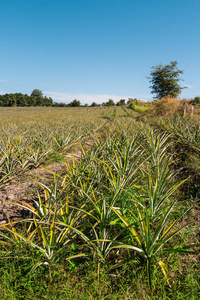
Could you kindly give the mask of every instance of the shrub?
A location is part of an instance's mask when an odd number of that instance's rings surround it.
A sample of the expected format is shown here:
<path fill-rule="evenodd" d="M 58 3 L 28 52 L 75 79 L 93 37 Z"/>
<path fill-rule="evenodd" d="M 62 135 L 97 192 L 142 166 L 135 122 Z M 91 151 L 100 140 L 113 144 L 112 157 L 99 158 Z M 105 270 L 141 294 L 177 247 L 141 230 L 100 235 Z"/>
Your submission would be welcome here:
<path fill-rule="evenodd" d="M 200 104 L 200 96 L 197 96 L 189 102 L 193 105 L 195 105 Z"/>
<path fill-rule="evenodd" d="M 192 110 L 192 106 L 188 100 L 183 100 L 175 99 L 169 96 L 167 96 L 161 99 L 153 101 L 153 114 L 155 114 L 157 116 L 163 116 L 167 117 L 178 114 L 184 114 L 184 109 L 186 114 L 191 114 Z"/>

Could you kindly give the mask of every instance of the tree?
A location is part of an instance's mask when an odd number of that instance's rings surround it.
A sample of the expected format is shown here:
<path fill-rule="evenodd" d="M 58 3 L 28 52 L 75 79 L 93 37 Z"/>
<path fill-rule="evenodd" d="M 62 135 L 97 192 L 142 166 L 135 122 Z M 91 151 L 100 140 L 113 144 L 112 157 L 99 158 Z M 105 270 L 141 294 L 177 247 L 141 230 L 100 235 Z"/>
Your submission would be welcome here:
<path fill-rule="evenodd" d="M 31 96 L 36 97 L 36 98 L 39 97 L 43 97 L 43 95 L 42 91 L 38 89 L 34 89 L 31 94 Z"/>
<path fill-rule="evenodd" d="M 89 106 L 94 107 L 101 106 L 95 102 L 94 102 Z"/>
<path fill-rule="evenodd" d="M 9 93 L 11 94 L 5 94 L 5 95 L 7 98 L 7 106 L 16 106 L 17 105 L 16 98 L 16 94 L 15 94 Z"/>
<path fill-rule="evenodd" d="M 125 99 L 121 99 L 121 100 L 117 102 L 116 106 L 124 106 L 125 104 Z"/>
<path fill-rule="evenodd" d="M 67 105 L 70 107 L 80 107 L 81 105 L 80 101 L 76 99 L 75 99 L 70 103 Z"/>
<path fill-rule="evenodd" d="M 25 95 L 24 95 L 21 93 L 16 93 L 16 96 L 17 106 L 27 106 L 27 103 Z"/>
<path fill-rule="evenodd" d="M 113 100 L 111 99 L 110 99 L 106 102 L 106 106 L 114 106 L 115 104 Z"/>
<path fill-rule="evenodd" d="M 177 61 L 171 61 L 170 64 L 162 66 L 163 65 L 153 66 L 149 77 L 148 78 L 152 84 L 149 88 L 153 88 L 151 93 L 156 94 L 156 97 L 153 98 L 158 98 L 160 99 L 166 96 L 170 96 L 174 98 L 178 96 L 185 87 L 181 87 L 178 82 L 179 82 L 180 78 L 179 79 L 180 74 L 183 74 L 183 71 L 178 69 L 177 66 Z"/>
<path fill-rule="evenodd" d="M 199 104 L 200 102 L 200 96 L 197 96 L 192 100 L 189 102 L 193 105 Z"/>
<path fill-rule="evenodd" d="M 31 94 L 32 102 L 33 104 L 34 102 L 36 106 L 41 106 L 43 102 L 43 95 L 42 91 L 38 89 L 34 89 Z"/>
<path fill-rule="evenodd" d="M 52 106 L 53 102 L 53 101 L 51 97 L 47 98 L 46 96 L 44 97 L 43 98 L 43 105 L 46 106 Z"/>

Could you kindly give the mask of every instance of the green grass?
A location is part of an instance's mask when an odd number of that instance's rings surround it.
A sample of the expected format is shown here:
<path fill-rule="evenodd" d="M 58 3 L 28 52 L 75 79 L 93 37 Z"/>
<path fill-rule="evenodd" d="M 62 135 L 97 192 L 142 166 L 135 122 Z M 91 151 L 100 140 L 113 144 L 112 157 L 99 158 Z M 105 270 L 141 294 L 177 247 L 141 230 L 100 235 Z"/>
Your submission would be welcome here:
<path fill-rule="evenodd" d="M 70 270 L 68 265 L 64 264 L 53 267 L 52 274 L 52 282 L 50 282 L 48 268 L 42 267 L 35 272 L 30 279 L 29 275 L 32 265 L 36 263 L 38 259 L 36 251 L 25 249 L 16 249 L 11 258 L 0 261 L 0 283 L 1 299 L 10 299 L 14 300 L 23 299 L 100 299 L 172 299 L 192 299 L 197 300 L 200 296 L 198 266 L 198 262 L 194 263 L 192 256 L 188 261 L 188 257 L 181 256 L 178 254 L 169 256 L 167 263 L 171 265 L 170 271 L 174 282 L 172 289 L 168 288 L 165 283 L 161 270 L 153 269 L 153 291 L 151 294 L 148 288 L 148 283 L 144 278 L 145 271 L 138 263 L 126 264 L 120 271 L 121 276 L 112 277 L 102 270 L 100 274 L 100 282 L 98 282 L 97 273 L 97 265 L 91 262 L 79 262 L 75 269 Z M 188 263 L 187 268 L 181 266 L 185 258 Z"/>

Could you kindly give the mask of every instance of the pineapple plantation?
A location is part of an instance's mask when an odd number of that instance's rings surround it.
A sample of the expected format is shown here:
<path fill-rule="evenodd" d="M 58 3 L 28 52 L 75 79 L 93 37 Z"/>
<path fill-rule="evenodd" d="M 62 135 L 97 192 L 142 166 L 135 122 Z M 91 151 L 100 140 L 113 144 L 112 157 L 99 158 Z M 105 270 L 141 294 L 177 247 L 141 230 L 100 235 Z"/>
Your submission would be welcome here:
<path fill-rule="evenodd" d="M 44 107 L 26 108 L 0 108 L 1 123 L 0 128 L 0 268 L 0 299 L 156 299 L 200 299 L 199 248 L 200 151 L 200 125 L 198 116 L 164 116 L 156 120 L 154 116 L 121 107 L 59 108 Z"/>

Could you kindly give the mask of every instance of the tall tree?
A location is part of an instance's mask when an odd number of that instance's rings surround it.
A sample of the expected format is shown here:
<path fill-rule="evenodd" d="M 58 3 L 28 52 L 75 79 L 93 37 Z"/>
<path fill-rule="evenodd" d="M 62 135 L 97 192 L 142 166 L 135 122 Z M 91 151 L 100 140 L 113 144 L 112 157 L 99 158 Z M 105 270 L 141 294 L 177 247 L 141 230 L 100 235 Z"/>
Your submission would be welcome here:
<path fill-rule="evenodd" d="M 43 97 L 43 95 L 42 91 L 38 89 L 34 89 L 31 94 L 31 96 L 36 97 Z"/>
<path fill-rule="evenodd" d="M 162 66 L 164 65 L 153 66 L 149 77 L 148 78 L 152 84 L 150 87 L 152 89 L 151 93 L 157 95 L 153 98 L 158 98 L 158 99 L 162 98 L 166 96 L 170 96 L 174 98 L 178 96 L 185 87 L 181 87 L 179 84 L 180 78 L 179 79 L 180 74 L 183 74 L 183 71 L 178 69 L 177 66 L 177 61 L 171 61 L 170 64 L 166 65 Z"/>
<path fill-rule="evenodd" d="M 41 106 L 43 103 L 43 95 L 42 91 L 38 89 L 34 89 L 31 94 L 32 102 L 35 103 L 36 106 Z"/>

